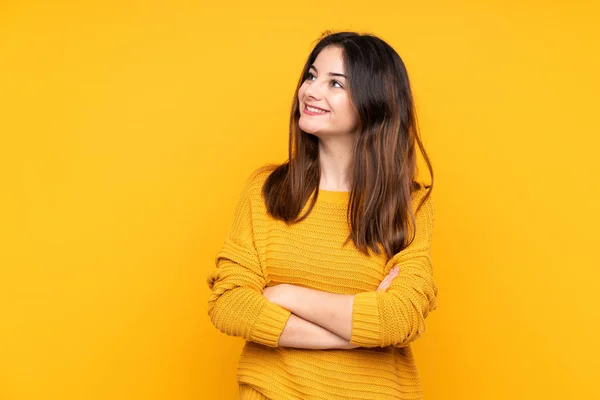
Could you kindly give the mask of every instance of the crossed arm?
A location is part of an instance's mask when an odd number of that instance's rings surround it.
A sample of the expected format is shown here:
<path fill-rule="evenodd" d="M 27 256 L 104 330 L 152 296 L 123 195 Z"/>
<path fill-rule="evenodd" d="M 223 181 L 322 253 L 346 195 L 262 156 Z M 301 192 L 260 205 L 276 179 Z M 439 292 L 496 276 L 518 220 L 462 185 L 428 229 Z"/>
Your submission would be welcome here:
<path fill-rule="evenodd" d="M 293 285 L 282 284 L 265 288 L 264 294 L 266 298 L 288 310 L 292 313 L 289 318 L 279 339 L 279 346 L 323 349 L 327 348 L 348 349 L 359 347 L 350 343 L 352 310 L 354 295 L 343 295 L 320 291 Z"/>
<path fill-rule="evenodd" d="M 361 346 L 350 343 L 352 332 L 352 312 L 355 295 L 336 294 L 288 284 L 282 284 L 264 288 L 263 294 L 268 300 L 292 312 L 279 339 L 279 346 L 315 349 L 353 349 Z M 385 290 L 398 272 L 398 268 L 393 268 L 376 290 Z"/>
<path fill-rule="evenodd" d="M 425 319 L 428 313 L 437 307 L 437 287 L 433 279 L 430 247 L 434 218 L 434 210 L 431 198 L 425 202 L 421 212 L 416 214 L 416 235 L 411 244 L 387 261 L 386 270 L 391 266 L 400 267 L 398 280 L 388 275 L 381 283 L 388 281 L 389 289 L 356 293 L 355 295 L 342 295 L 286 284 L 267 287 L 266 280 L 254 243 L 250 202 L 250 193 L 246 189 L 239 200 L 235 218 L 225 243 L 216 257 L 216 267 L 206 279 L 211 292 L 208 303 L 208 313 L 213 324 L 222 332 L 267 346 L 294 347 L 312 349 L 349 349 L 357 347 L 404 347 L 425 332 Z"/>

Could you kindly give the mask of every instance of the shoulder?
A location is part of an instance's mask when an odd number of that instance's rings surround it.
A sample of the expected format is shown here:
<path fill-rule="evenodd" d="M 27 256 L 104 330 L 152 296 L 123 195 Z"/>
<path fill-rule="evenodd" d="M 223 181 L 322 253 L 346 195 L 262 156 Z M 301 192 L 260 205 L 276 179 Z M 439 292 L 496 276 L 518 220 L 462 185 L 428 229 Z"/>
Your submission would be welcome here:
<path fill-rule="evenodd" d="M 242 196 L 246 197 L 254 201 L 262 199 L 262 189 L 266 180 L 273 170 L 273 166 L 269 165 L 263 165 L 253 169 L 247 177 L 244 186 Z"/>
<path fill-rule="evenodd" d="M 433 209 L 433 197 L 432 186 L 419 182 L 413 182 L 412 192 L 411 194 L 412 200 L 413 212 L 417 210 L 420 206 L 421 208 L 425 207 Z"/>
<path fill-rule="evenodd" d="M 253 183 L 253 184 L 262 186 L 266 180 L 276 167 L 270 164 L 265 164 L 267 165 L 262 165 L 254 169 L 250 174 L 247 180 Z"/>
<path fill-rule="evenodd" d="M 422 183 L 414 185 L 415 189 L 412 193 L 412 213 L 415 219 L 415 222 L 418 230 L 423 229 L 430 232 L 433 228 L 435 217 L 435 209 L 433 193 L 431 185 L 426 185 Z"/>

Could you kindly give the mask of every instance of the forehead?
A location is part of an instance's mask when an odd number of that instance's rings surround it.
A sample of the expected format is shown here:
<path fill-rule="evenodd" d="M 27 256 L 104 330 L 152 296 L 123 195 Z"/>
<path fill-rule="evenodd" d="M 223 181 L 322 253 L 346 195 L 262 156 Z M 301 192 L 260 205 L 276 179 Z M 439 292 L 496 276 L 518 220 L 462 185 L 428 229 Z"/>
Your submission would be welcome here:
<path fill-rule="evenodd" d="M 323 49 L 318 55 L 313 64 L 315 65 L 319 72 L 327 73 L 329 72 L 344 73 L 343 52 L 341 48 L 332 46 L 330 46 Z"/>

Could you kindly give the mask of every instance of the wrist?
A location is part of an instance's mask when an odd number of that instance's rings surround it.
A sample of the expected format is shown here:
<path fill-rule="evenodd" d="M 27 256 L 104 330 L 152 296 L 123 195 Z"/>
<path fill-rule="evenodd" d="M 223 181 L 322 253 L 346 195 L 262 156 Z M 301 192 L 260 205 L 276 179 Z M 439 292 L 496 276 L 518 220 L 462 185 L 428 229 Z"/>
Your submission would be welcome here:
<path fill-rule="evenodd" d="M 343 349 L 354 349 L 360 347 L 359 345 L 352 344 L 351 342 L 347 341 L 340 347 Z"/>

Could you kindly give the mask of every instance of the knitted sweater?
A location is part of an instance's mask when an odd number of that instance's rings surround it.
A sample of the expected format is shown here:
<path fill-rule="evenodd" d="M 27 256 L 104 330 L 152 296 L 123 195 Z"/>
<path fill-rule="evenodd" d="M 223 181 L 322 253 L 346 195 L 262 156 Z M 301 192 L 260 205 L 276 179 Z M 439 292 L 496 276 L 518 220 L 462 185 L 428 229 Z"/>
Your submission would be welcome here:
<path fill-rule="evenodd" d="M 343 246 L 350 229 L 345 216 L 350 193 L 320 190 L 316 204 L 306 220 L 289 226 L 267 215 L 261 191 L 268 172 L 255 171 L 248 179 L 237 204 L 232 225 L 224 244 L 216 256 L 216 268 L 206 279 L 211 292 L 208 303 L 208 313 L 214 326 L 222 332 L 246 339 L 237 370 L 240 399 L 422 399 L 419 373 L 409 344 L 424 333 L 427 314 L 437 308 L 437 287 L 434 281 L 430 248 L 434 219 L 434 206 L 430 195 L 416 215 L 416 236 L 411 245 L 388 260 L 383 254 L 367 256 L 358 251 L 351 241 Z M 267 299 L 262 294 L 264 287 L 286 283 L 339 294 L 354 294 L 351 343 L 361 346 L 353 349 L 314 350 L 278 346 L 278 341 L 291 312 Z M 386 291 L 376 291 L 379 284 L 395 265 L 400 265 L 400 271 Z M 414 212 L 427 189 L 422 186 L 412 194 Z M 308 208 L 308 201 L 301 214 Z"/>

